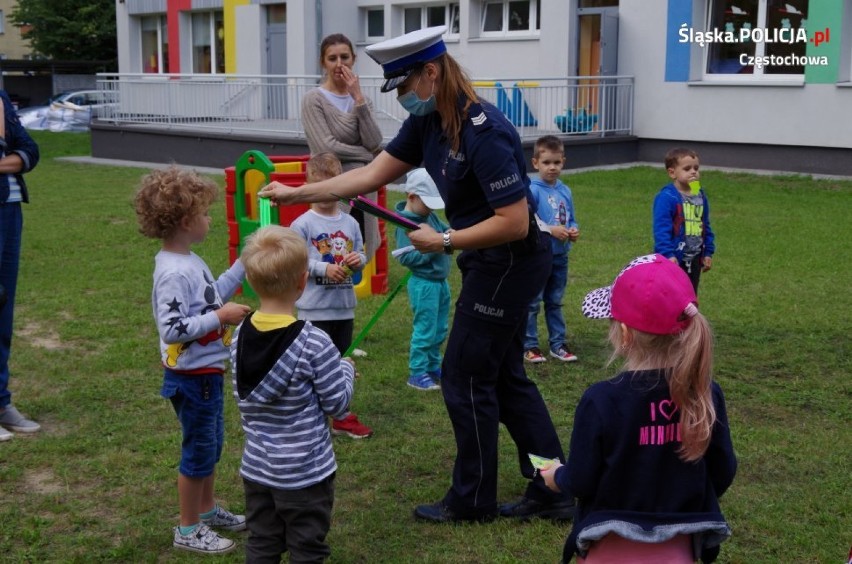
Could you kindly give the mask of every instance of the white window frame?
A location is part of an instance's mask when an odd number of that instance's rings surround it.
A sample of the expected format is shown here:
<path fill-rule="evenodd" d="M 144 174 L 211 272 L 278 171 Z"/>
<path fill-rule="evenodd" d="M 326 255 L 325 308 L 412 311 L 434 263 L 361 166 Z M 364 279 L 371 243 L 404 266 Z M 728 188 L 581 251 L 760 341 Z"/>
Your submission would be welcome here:
<path fill-rule="evenodd" d="M 364 17 L 363 24 L 364 36 L 367 42 L 376 42 L 384 40 L 387 36 L 387 22 L 385 16 L 385 8 L 382 6 L 372 6 L 362 8 L 363 19 Z M 370 35 L 370 13 L 380 13 L 382 22 L 382 35 Z"/>
<path fill-rule="evenodd" d="M 485 38 L 508 37 L 520 37 L 539 36 L 540 30 L 536 25 L 539 20 L 538 13 L 540 0 L 481 0 L 479 7 L 479 37 Z M 528 19 L 530 27 L 524 30 L 510 30 L 509 18 L 510 16 L 510 4 L 516 1 L 529 1 L 529 10 Z M 501 29 L 497 31 L 485 31 L 485 22 L 488 5 L 502 5 L 502 18 Z"/>
<path fill-rule="evenodd" d="M 189 52 L 190 66 L 193 74 L 218 74 L 219 58 L 224 62 L 225 52 L 218 53 L 217 46 L 216 23 L 217 20 L 216 15 L 224 16 L 222 10 L 208 10 L 191 12 L 189 30 Z M 195 16 L 207 15 L 209 19 L 210 55 L 210 69 L 209 73 L 195 71 L 195 44 L 193 35 L 195 26 Z"/>
<path fill-rule="evenodd" d="M 142 72 L 145 73 L 144 49 L 142 45 L 142 31 L 144 33 L 143 22 L 146 18 L 152 18 L 156 20 L 156 38 L 157 46 L 156 50 L 157 56 L 157 73 L 146 73 L 147 74 L 164 74 L 164 63 L 168 63 L 167 59 L 164 57 L 163 46 L 168 44 L 167 29 L 167 20 L 165 14 L 148 14 L 140 18 L 139 28 L 140 30 L 140 54 L 143 59 L 141 63 Z"/>
<path fill-rule="evenodd" d="M 753 67 L 752 73 L 743 74 L 725 73 L 708 73 L 708 66 L 713 45 L 706 45 L 702 50 L 702 67 L 701 72 L 702 80 L 706 82 L 732 82 L 753 83 L 757 82 L 766 83 L 774 82 L 795 83 L 804 83 L 804 72 L 795 74 L 777 74 L 765 72 L 766 67 L 761 68 Z M 757 22 L 754 28 L 767 29 L 768 0 L 757 0 L 758 4 Z M 705 30 L 712 31 L 713 19 L 713 9 L 716 3 L 726 0 L 707 0 L 705 15 Z M 762 57 L 766 55 L 766 42 L 755 43 L 754 57 Z M 805 0 L 810 5 L 813 0 Z"/>
<path fill-rule="evenodd" d="M 402 33 L 413 31 L 415 29 L 406 29 L 406 13 L 410 10 L 418 10 L 420 22 L 417 29 L 421 29 L 435 25 L 428 21 L 428 13 L 430 9 L 441 8 L 444 10 L 444 24 L 438 24 L 447 26 L 447 31 L 444 35 L 445 38 L 458 38 L 460 31 L 460 21 L 458 30 L 453 31 L 452 26 L 452 21 L 454 16 L 459 18 L 460 2 L 449 2 L 442 4 L 428 4 L 406 5 L 401 6 L 402 12 Z"/>

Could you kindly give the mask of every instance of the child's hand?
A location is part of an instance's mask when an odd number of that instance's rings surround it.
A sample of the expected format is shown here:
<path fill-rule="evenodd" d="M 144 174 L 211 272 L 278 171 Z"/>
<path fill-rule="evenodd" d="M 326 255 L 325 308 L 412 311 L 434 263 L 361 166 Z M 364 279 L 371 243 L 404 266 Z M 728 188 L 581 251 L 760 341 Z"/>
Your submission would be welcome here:
<path fill-rule="evenodd" d="M 336 264 L 328 264 L 326 268 L 326 278 L 334 282 L 340 283 L 345 281 L 349 274 L 347 272 L 344 268 Z"/>
<path fill-rule="evenodd" d="M 702 271 L 704 272 L 709 271 L 712 267 L 712 257 L 708 256 L 704 256 L 702 260 Z"/>
<path fill-rule="evenodd" d="M 249 306 L 233 302 L 227 302 L 220 308 L 215 310 L 218 318 L 221 325 L 237 325 L 242 322 L 242 321 L 251 310 Z"/>
<path fill-rule="evenodd" d="M 361 265 L 361 259 L 359 254 L 355 252 L 350 252 L 344 256 L 342 262 L 353 269 L 358 269 Z"/>
<path fill-rule="evenodd" d="M 348 363 L 352 366 L 355 378 L 359 378 L 361 374 L 357 371 L 356 366 L 354 360 L 350 357 L 343 357 L 341 360 Z"/>
<path fill-rule="evenodd" d="M 668 260 L 676 264 L 678 264 L 678 260 L 677 257 L 672 256 L 674 257 L 669 257 L 669 259 Z"/>
<path fill-rule="evenodd" d="M 576 227 L 572 227 L 568 229 L 568 237 L 569 241 L 574 242 L 578 241 L 579 235 L 579 229 Z"/>
<path fill-rule="evenodd" d="M 570 235 L 570 230 L 562 225 L 557 225 L 555 226 L 550 226 L 550 232 L 557 240 L 562 241 L 569 239 Z"/>
<path fill-rule="evenodd" d="M 555 473 L 563 464 L 556 462 L 544 468 L 539 470 L 539 472 L 542 477 L 544 481 L 546 486 L 553 491 L 558 492 L 562 492 L 558 486 L 555 482 Z"/>

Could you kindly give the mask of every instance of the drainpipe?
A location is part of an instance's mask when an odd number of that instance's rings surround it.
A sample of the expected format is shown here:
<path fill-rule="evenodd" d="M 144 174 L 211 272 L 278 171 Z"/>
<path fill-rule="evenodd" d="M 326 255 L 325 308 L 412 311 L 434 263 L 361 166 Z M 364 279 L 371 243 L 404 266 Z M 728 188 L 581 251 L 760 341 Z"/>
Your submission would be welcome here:
<path fill-rule="evenodd" d="M 322 0 L 315 0 L 315 11 L 317 36 L 316 45 L 318 50 L 323 38 L 322 11 Z M 319 58 L 319 52 L 317 51 L 316 56 L 314 57 L 315 63 Z M 321 67 L 319 70 L 321 73 Z"/>

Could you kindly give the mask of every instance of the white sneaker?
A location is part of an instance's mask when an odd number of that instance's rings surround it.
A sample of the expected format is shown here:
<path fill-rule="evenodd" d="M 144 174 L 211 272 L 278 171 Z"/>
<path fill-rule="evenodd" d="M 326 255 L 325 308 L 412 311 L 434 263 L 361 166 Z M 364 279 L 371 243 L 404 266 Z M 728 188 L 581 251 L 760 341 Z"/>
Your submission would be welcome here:
<path fill-rule="evenodd" d="M 179 527 L 175 527 L 173 546 L 177 548 L 200 553 L 211 554 L 218 554 L 227 552 L 231 550 L 235 547 L 235 541 L 222 537 L 203 524 L 199 524 L 189 535 L 181 535 Z"/>
<path fill-rule="evenodd" d="M 202 519 L 202 523 L 207 526 L 212 528 L 223 529 L 231 531 L 242 531 L 246 529 L 246 523 L 245 516 L 241 515 L 235 515 L 218 505 L 216 507 L 216 514 L 212 517 L 208 519 Z"/>
<path fill-rule="evenodd" d="M 14 436 L 14 434 L 1 426 L 0 427 L 0 442 L 11 440 Z"/>

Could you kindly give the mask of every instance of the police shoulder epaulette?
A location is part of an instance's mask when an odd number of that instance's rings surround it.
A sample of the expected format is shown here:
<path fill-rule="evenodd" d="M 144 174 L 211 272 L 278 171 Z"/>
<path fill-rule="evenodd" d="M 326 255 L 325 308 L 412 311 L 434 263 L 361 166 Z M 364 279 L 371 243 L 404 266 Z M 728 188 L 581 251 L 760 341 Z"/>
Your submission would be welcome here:
<path fill-rule="evenodd" d="M 468 113 L 470 121 L 474 127 L 474 131 L 477 132 L 483 131 L 490 128 L 492 124 L 482 106 L 478 104 L 472 104 L 468 109 Z"/>

